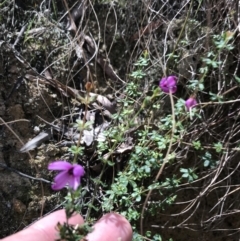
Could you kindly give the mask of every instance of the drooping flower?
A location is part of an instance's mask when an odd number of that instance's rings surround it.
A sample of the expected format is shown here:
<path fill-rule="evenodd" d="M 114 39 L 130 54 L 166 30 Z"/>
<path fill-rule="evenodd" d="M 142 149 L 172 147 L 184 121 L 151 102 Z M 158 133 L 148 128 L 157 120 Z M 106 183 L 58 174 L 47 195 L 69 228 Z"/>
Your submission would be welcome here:
<path fill-rule="evenodd" d="M 197 104 L 197 102 L 195 98 L 191 97 L 185 101 L 185 105 L 188 111 L 192 108 L 194 108 Z"/>
<path fill-rule="evenodd" d="M 161 79 L 159 85 L 163 92 L 168 93 L 175 93 L 177 90 L 177 77 L 175 76 L 167 76 L 169 77 L 165 77 Z"/>
<path fill-rule="evenodd" d="M 52 185 L 52 189 L 55 190 L 59 190 L 65 187 L 66 183 L 67 184 L 74 190 L 76 190 L 80 184 L 81 182 L 81 178 L 85 173 L 84 169 L 81 165 L 77 164 L 70 164 L 69 162 L 63 161 L 57 161 L 53 162 L 48 165 L 48 169 L 51 170 L 58 171 L 62 171 L 54 177 L 54 184 Z"/>

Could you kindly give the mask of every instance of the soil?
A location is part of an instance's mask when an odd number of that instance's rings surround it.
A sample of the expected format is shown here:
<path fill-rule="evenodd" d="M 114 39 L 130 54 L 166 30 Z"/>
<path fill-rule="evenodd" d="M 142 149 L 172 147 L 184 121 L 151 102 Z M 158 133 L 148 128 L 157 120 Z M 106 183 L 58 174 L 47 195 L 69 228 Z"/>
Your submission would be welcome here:
<path fill-rule="evenodd" d="M 51 190 L 50 185 L 35 179 L 38 177 L 45 178 L 51 181 L 47 168 L 48 163 L 60 157 L 61 150 L 57 149 L 49 151 L 50 144 L 42 147 L 46 151 L 36 150 L 31 151 L 31 156 L 25 153 L 20 153 L 20 149 L 28 140 L 37 135 L 34 131 L 38 126 L 41 131 L 43 122 L 37 116 L 41 117 L 47 121 L 52 121 L 54 117 L 53 113 L 57 114 L 60 110 L 57 103 L 57 99 L 50 96 L 54 93 L 47 88 L 32 82 L 23 82 L 18 89 L 14 91 L 10 97 L 6 98 L 11 91 L 17 79 L 9 77 L 7 84 L 3 79 L 0 83 L 1 97 L 1 133 L 0 146 L 1 144 L 0 172 L 1 184 L 0 182 L 1 198 L 0 207 L 1 213 L 0 217 L 1 237 L 8 235 L 22 229 L 32 222 L 37 219 L 43 214 L 47 213 L 55 208 L 60 201 L 58 195 Z"/>

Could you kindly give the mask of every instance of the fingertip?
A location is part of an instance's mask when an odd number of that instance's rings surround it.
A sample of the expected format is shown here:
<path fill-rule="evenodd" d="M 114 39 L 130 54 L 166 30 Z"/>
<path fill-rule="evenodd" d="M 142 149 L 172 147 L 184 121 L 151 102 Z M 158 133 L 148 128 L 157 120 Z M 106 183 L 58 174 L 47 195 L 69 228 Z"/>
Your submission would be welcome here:
<path fill-rule="evenodd" d="M 126 241 L 131 241 L 133 236 L 132 229 L 130 224 L 124 217 L 119 214 L 115 213 L 109 213 L 105 215 L 93 226 L 94 230 L 85 237 L 89 241 L 98 241 L 102 240 L 107 241 L 119 241 L 117 240 Z"/>
<path fill-rule="evenodd" d="M 28 228 L 30 228 L 41 231 L 42 232 L 46 235 L 48 241 L 49 240 L 55 240 L 58 234 L 56 229 L 56 225 L 59 223 L 62 224 L 67 221 L 65 209 L 61 209 L 52 213 L 33 224 L 33 225 Z M 69 224 L 74 225 L 80 224 L 80 225 L 84 223 L 84 221 L 80 214 L 73 214 L 69 220 Z"/>
<path fill-rule="evenodd" d="M 48 215 L 32 225 L 32 226 L 41 224 L 42 222 L 46 227 L 46 225 L 51 226 L 49 225 L 54 226 L 53 223 L 55 223 L 55 227 L 58 222 L 62 224 L 67 220 L 66 216 L 66 212 L 65 209 L 60 209 L 62 210 L 58 210 Z M 83 224 L 84 222 L 84 221 L 81 215 L 77 213 L 74 213 L 69 220 L 69 224 L 74 225 L 79 224 Z"/>

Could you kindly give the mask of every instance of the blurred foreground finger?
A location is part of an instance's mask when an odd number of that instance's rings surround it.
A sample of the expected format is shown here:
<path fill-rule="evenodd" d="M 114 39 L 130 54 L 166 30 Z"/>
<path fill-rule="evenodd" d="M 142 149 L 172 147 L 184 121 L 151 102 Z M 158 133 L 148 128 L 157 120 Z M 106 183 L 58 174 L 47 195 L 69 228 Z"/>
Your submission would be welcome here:
<path fill-rule="evenodd" d="M 131 241 L 132 239 L 132 230 L 131 226 L 127 220 L 122 216 L 116 213 L 109 213 L 105 215 L 93 226 L 94 230 L 85 237 L 89 241 Z"/>
<path fill-rule="evenodd" d="M 20 240 L 29 241 L 53 241 L 60 237 L 58 235 L 56 228 L 57 223 L 59 222 L 62 224 L 66 221 L 66 217 L 65 210 L 63 209 L 52 213 L 36 222 L 27 228 L 2 240 L 3 241 L 16 241 Z M 69 223 L 73 225 L 79 224 L 83 224 L 84 222 L 82 217 L 78 214 L 75 215 L 74 215 L 69 219 Z"/>

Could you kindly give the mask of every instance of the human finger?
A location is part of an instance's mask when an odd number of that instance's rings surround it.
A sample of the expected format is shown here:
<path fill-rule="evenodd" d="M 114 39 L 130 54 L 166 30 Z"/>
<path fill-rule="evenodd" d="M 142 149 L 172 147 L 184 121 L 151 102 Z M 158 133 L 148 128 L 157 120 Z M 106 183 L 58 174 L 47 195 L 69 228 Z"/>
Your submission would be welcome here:
<path fill-rule="evenodd" d="M 109 213 L 105 215 L 98 221 L 96 223 L 93 227 L 93 231 L 86 236 L 87 241 L 103 241 L 101 240 L 108 241 L 120 241 L 118 240 L 125 241 L 131 241 L 132 239 L 132 229 L 130 224 L 124 217 L 119 214 L 115 213 Z"/>
<path fill-rule="evenodd" d="M 35 240 L 33 241 L 52 241 L 56 240 L 57 237 L 58 239 L 57 233 L 56 226 L 59 221 L 62 224 L 67 221 L 66 217 L 65 210 L 63 209 L 52 213 L 36 222 L 27 228 L 21 231 L 6 238 L 2 239 L 2 241 L 16 241 L 20 240 L 29 241 Z M 69 223 L 73 225 L 80 224 L 80 225 L 84 223 L 84 221 L 82 217 L 78 214 L 77 214 L 75 215 L 74 215 L 69 219 Z"/>

